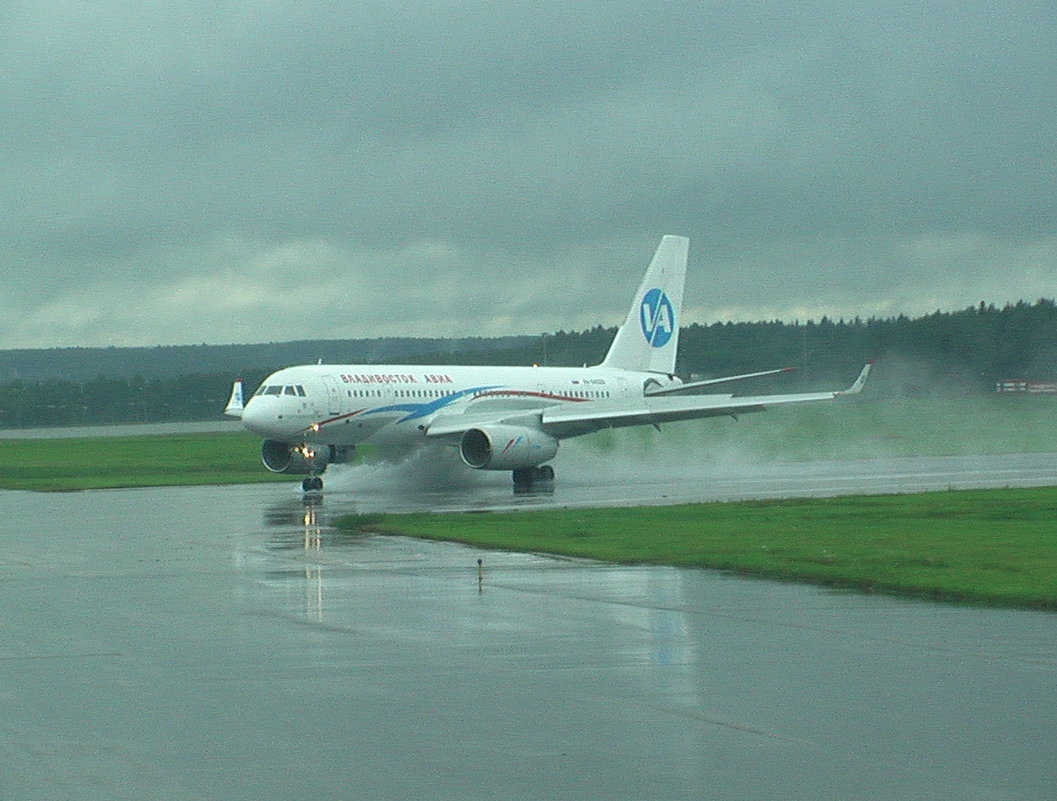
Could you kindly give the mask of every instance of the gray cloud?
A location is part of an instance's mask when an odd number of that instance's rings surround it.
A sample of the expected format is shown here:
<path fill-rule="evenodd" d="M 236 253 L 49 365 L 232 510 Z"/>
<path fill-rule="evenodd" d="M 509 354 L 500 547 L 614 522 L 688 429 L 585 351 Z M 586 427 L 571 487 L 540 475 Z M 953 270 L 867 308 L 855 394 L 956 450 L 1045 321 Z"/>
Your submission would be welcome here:
<path fill-rule="evenodd" d="M 105 0 L 96 4 L 29 2 L 0 6 L 0 185 L 1 347 L 253 341 L 313 337 L 524 333 L 616 323 L 660 234 L 683 233 L 693 238 L 688 316 L 699 321 L 908 313 L 1054 295 L 1057 98 L 1057 11 L 1051 5 L 779 3 L 253 3 L 181 2 L 162 7 Z"/>

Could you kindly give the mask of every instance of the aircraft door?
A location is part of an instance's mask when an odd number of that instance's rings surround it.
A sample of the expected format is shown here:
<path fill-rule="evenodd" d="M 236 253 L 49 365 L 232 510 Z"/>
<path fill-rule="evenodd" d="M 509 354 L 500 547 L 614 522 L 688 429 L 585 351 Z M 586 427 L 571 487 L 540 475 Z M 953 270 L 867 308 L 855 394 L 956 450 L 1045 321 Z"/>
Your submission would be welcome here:
<path fill-rule="evenodd" d="M 341 390 L 333 376 L 322 376 L 322 380 L 326 389 L 326 398 L 327 412 L 333 415 L 341 413 Z"/>
<path fill-rule="evenodd" d="M 554 401 L 548 399 L 553 397 L 556 392 L 556 388 L 552 386 L 548 386 L 541 383 L 537 383 L 537 390 L 539 397 L 538 405 L 543 406 L 548 405 Z"/>

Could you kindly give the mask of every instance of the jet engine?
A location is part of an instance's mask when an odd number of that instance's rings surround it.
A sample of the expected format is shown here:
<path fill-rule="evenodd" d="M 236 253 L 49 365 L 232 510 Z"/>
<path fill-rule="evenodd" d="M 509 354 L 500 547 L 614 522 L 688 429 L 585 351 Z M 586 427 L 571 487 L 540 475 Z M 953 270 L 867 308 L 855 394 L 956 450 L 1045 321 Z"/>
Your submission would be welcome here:
<path fill-rule="evenodd" d="M 493 425 L 471 428 L 463 434 L 459 443 L 459 453 L 465 464 L 474 469 L 497 470 L 515 470 L 534 467 L 553 458 L 558 450 L 558 440 L 538 429 L 523 426 L 507 425 Z"/>
<path fill-rule="evenodd" d="M 329 463 L 343 463 L 349 459 L 351 448 L 339 448 L 332 445 L 301 443 L 289 443 L 266 439 L 262 444 L 261 452 L 262 460 L 266 468 L 272 472 L 297 475 L 316 474 L 323 473 Z"/>

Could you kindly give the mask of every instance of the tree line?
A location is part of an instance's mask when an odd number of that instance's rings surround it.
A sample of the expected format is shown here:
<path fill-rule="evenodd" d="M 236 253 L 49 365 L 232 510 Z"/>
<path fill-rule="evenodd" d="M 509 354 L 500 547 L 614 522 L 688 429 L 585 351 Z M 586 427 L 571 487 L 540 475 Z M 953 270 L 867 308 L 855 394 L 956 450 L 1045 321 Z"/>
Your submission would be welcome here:
<path fill-rule="evenodd" d="M 843 388 L 852 379 L 864 361 L 872 358 L 878 363 L 867 392 L 878 397 L 958 395 L 992 392 L 996 382 L 1006 379 L 1057 381 L 1057 305 L 1050 298 L 999 307 L 983 304 L 954 312 L 937 312 L 916 318 L 848 319 L 811 321 L 693 324 L 682 329 L 677 370 L 684 376 L 715 377 L 785 367 L 796 367 L 795 373 L 736 386 L 736 392 L 761 392 Z M 316 358 L 295 358 L 252 367 L 156 376 L 99 374 L 83 381 L 69 376 L 0 380 L 0 428 L 219 419 L 235 375 L 241 374 L 250 393 L 269 372 L 292 363 L 316 362 Z M 456 343 L 442 340 L 402 340 L 370 346 L 385 357 L 361 361 L 418 364 L 526 364 L 567 365 L 596 364 L 603 358 L 616 329 L 599 326 L 585 331 Z M 333 342 L 312 343 L 314 351 L 326 351 L 334 362 L 358 362 L 354 354 L 343 359 Z M 254 346 L 253 357 L 288 356 L 289 347 Z"/>

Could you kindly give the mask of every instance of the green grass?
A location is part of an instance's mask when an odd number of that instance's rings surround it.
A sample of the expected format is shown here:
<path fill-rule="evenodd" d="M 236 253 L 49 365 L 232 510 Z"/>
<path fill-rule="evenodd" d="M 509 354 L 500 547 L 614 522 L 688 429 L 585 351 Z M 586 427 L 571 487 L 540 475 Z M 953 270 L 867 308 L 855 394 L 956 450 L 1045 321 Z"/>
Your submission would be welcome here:
<path fill-rule="evenodd" d="M 841 587 L 947 600 L 1057 610 L 1057 488 L 941 492 L 899 496 L 877 496 L 702 504 L 661 507 L 435 515 L 394 515 L 362 520 L 352 517 L 337 522 L 342 527 L 461 542 L 481 547 L 556 554 L 617 562 L 699 567 Z"/>
<path fill-rule="evenodd" d="M 0 489 L 59 491 L 106 488 L 247 483 L 276 480 L 292 481 L 291 477 L 271 474 L 261 465 L 259 456 L 260 440 L 247 433 L 220 433 L 152 436 L 104 437 L 22 440 L 0 440 Z"/>

